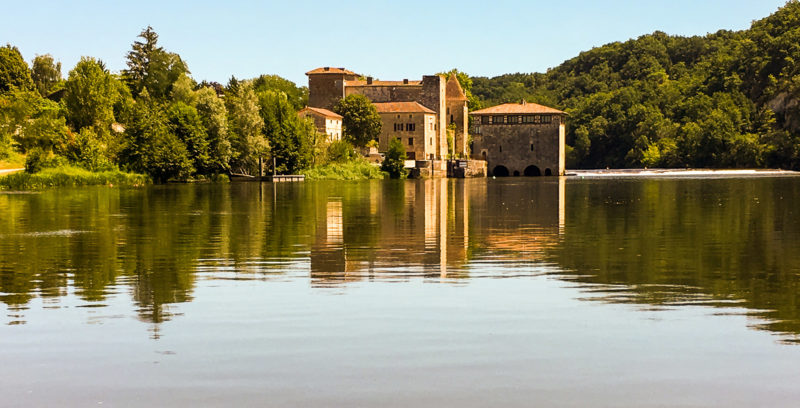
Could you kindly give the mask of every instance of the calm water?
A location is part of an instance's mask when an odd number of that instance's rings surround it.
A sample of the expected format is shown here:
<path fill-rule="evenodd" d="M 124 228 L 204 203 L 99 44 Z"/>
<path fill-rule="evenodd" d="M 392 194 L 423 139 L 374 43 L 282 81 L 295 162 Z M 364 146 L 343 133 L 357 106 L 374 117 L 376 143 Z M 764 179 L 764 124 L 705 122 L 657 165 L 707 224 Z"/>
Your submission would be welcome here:
<path fill-rule="evenodd" d="M 0 406 L 397 406 L 566 406 L 797 407 L 800 392 L 800 178 L 654 179 L 566 179 L 438 180 L 394 182 L 154 186 L 141 189 L 98 188 L 54 190 L 32 194 L 0 193 Z"/>

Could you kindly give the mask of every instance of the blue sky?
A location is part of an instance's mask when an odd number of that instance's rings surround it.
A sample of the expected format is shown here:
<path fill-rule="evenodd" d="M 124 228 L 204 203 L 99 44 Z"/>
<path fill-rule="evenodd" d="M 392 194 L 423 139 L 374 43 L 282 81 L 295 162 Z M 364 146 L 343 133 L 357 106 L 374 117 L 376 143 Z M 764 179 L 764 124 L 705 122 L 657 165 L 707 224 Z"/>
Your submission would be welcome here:
<path fill-rule="evenodd" d="M 610 42 L 624 40 L 658 30 L 677 35 L 701 35 L 721 29 L 739 30 L 777 10 L 786 0 L 640 0 L 458 1 L 302 1 L 156 1 L 144 0 L 135 2 L 39 0 L 31 6 L 19 1 L 3 4 L 0 42 L 18 46 L 28 62 L 36 55 L 49 53 L 62 62 L 64 76 L 83 55 L 101 58 L 113 72 L 125 68 L 125 55 L 141 30 L 150 24 L 160 36 L 160 45 L 183 56 L 196 80 L 207 79 L 225 83 L 231 74 L 244 79 L 264 73 L 277 74 L 303 85 L 307 83 L 304 72 L 319 66 L 341 66 L 382 79 L 414 78 L 455 67 L 472 75 L 493 76 L 511 72 L 542 72 L 585 50 Z"/>

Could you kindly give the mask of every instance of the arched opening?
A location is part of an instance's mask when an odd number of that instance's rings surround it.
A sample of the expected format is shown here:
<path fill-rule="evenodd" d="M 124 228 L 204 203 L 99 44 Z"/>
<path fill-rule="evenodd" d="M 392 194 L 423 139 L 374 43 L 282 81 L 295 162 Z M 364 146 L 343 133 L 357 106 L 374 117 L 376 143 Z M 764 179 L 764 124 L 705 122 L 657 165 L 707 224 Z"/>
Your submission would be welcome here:
<path fill-rule="evenodd" d="M 515 177 L 521 176 L 520 175 L 519 171 L 514 171 L 513 174 L 514 178 Z"/>
<path fill-rule="evenodd" d="M 499 165 L 494 168 L 492 172 L 492 175 L 496 177 L 508 177 L 509 175 L 509 171 L 505 166 Z"/>
<path fill-rule="evenodd" d="M 526 167 L 524 171 L 524 175 L 528 177 L 536 177 L 541 176 L 541 172 L 540 169 L 536 166 L 533 165 Z"/>
<path fill-rule="evenodd" d="M 547 168 L 545 170 L 545 176 L 551 176 L 553 175 L 551 169 Z"/>

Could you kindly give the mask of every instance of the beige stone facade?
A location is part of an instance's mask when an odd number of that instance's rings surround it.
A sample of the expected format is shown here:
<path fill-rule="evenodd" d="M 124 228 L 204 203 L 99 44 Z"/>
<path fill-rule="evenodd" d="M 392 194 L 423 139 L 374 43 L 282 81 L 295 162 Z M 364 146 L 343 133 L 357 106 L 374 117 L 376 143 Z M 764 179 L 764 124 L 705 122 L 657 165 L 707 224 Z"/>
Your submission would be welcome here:
<path fill-rule="evenodd" d="M 389 141 L 393 138 L 397 138 L 402 142 L 406 149 L 408 160 L 430 160 L 435 159 L 439 151 L 439 133 L 437 129 L 437 114 L 432 110 L 427 108 L 416 102 L 380 102 L 374 104 L 382 120 L 383 125 L 378 142 L 378 150 L 385 153 L 388 149 Z"/>
<path fill-rule="evenodd" d="M 323 67 L 307 72 L 309 79 L 309 106 L 330 109 L 342 98 L 354 94 L 364 95 L 377 104 L 384 103 L 415 102 L 433 113 L 415 112 L 421 116 L 410 119 L 424 125 L 422 129 L 413 132 L 428 132 L 428 115 L 434 115 L 433 144 L 429 146 L 430 136 L 419 134 L 415 136 L 401 135 L 407 139 L 414 138 L 414 155 L 424 155 L 426 160 L 434 159 L 441 160 L 453 157 L 467 157 L 466 98 L 456 78 L 452 76 L 448 79 L 438 75 L 425 76 L 419 81 L 381 81 L 368 77 L 364 78 L 353 72 L 343 68 Z M 383 125 L 384 133 L 400 132 L 394 130 L 398 117 L 384 113 L 380 116 L 384 118 Z M 448 126 L 451 122 L 456 124 L 453 131 L 454 147 L 451 151 L 448 147 Z M 419 136 L 426 141 L 420 146 L 416 146 Z M 385 145 L 378 141 L 382 152 L 388 146 L 388 140 Z"/>
<path fill-rule="evenodd" d="M 326 135 L 328 141 L 337 141 L 342 139 L 342 116 L 335 113 L 329 110 L 321 108 L 306 107 L 298 112 L 299 117 L 310 118 L 313 120 L 315 126 L 319 132 Z"/>
<path fill-rule="evenodd" d="M 487 169 L 490 176 L 536 176 L 565 175 L 565 125 L 566 113 L 555 109 L 532 103 L 521 104 L 506 104 L 472 112 L 473 118 L 473 158 L 487 160 Z"/>

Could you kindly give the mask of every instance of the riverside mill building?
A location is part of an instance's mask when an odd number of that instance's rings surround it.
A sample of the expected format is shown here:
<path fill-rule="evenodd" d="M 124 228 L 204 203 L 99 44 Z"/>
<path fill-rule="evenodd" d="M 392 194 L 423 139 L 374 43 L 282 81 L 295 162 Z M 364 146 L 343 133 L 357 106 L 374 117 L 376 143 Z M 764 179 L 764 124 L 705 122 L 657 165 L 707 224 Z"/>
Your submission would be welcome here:
<path fill-rule="evenodd" d="M 425 75 L 420 81 L 384 81 L 362 76 L 344 68 L 322 67 L 308 72 L 309 106 L 301 112 L 317 116 L 317 127 L 334 140 L 338 134 L 327 125 L 342 118 L 331 111 L 339 100 L 353 94 L 363 95 L 372 101 L 382 120 L 382 128 L 378 141 L 378 152 L 386 152 L 391 139 L 397 137 L 405 146 L 412 177 L 459 177 L 564 175 L 564 112 L 534 104 L 507 104 L 468 113 L 467 97 L 455 76 Z M 469 126 L 470 114 L 473 119 L 471 132 Z M 469 133 L 472 134 L 472 146 L 469 145 Z"/>

